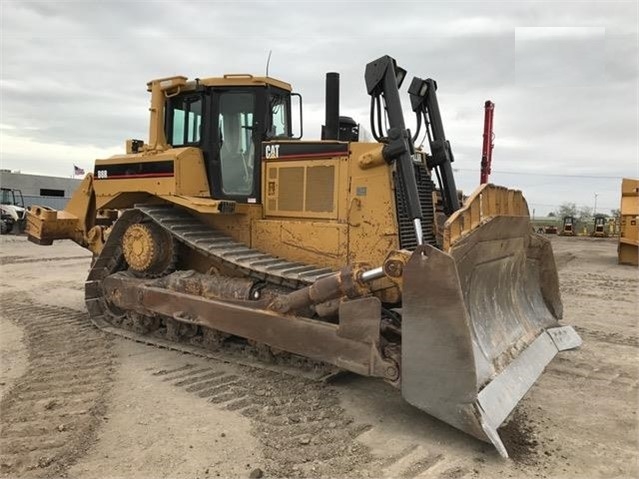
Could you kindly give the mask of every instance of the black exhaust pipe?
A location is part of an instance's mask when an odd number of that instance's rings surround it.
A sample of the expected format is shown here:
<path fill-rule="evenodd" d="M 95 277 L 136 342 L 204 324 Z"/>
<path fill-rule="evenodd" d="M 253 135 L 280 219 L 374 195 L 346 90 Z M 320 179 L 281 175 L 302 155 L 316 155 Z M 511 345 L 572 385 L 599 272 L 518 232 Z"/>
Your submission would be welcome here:
<path fill-rule="evenodd" d="M 339 140 L 339 94 L 340 86 L 339 73 L 333 72 L 326 73 L 326 87 L 325 110 L 325 124 L 322 129 L 322 140 Z"/>

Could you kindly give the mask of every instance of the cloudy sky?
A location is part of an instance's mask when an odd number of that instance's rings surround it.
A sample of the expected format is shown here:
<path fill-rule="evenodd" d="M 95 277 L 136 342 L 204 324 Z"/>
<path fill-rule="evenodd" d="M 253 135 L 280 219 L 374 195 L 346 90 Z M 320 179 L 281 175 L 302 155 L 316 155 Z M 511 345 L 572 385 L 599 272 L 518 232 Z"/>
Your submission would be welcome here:
<path fill-rule="evenodd" d="M 340 71 L 342 83 L 342 111 L 367 127 L 369 102 L 363 78 L 365 64 L 385 54 L 393 55 L 410 76 L 436 78 L 445 129 L 453 148 L 459 186 L 469 193 L 479 181 L 484 100 L 495 101 L 495 143 L 492 182 L 522 189 L 536 215 L 544 214 L 566 201 L 592 207 L 597 193 L 598 212 L 618 208 L 621 176 L 639 177 L 638 120 L 638 13 L 636 1 L 427 2 L 335 1 L 290 2 L 201 1 L 1 1 L 0 166 L 21 172 L 69 176 L 73 164 L 92 170 L 93 160 L 123 151 L 125 138 L 147 138 L 148 100 L 145 85 L 149 79 L 179 74 L 194 78 L 241 72 L 263 74 L 268 54 L 272 49 L 270 75 L 288 81 L 303 95 L 305 140 L 318 138 L 323 119 L 324 75 L 326 71 Z M 412 113 L 406 113 L 408 124 L 413 125 Z"/>

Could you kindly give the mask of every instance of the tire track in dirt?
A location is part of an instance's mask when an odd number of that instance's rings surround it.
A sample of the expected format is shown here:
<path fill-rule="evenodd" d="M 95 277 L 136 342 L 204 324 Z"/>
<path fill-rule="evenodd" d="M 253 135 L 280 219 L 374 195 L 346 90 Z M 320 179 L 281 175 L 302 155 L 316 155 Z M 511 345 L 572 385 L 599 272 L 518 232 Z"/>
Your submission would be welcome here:
<path fill-rule="evenodd" d="M 397 456 L 374 457 L 367 446 L 356 440 L 360 435 L 372 429 L 371 425 L 358 423 L 343 409 L 333 388 L 325 384 L 274 372 L 242 366 L 234 373 L 222 370 L 215 364 L 204 368 L 183 362 L 168 370 L 158 370 L 151 373 L 163 382 L 168 382 L 224 410 L 235 411 L 252 420 L 255 435 L 260 440 L 265 464 L 261 465 L 269 477 L 364 477 L 375 476 L 413 478 L 434 471 L 443 477 L 462 477 L 472 472 L 467 468 L 451 467 L 446 457 L 415 445 Z"/>
<path fill-rule="evenodd" d="M 38 263 L 58 261 L 74 260 L 78 260 L 82 259 L 86 260 L 90 259 L 90 256 L 84 255 L 77 255 L 73 256 L 58 257 L 42 258 L 32 258 L 20 256 L 8 256 L 0 257 L 0 265 L 32 263 Z"/>
<path fill-rule="evenodd" d="M 579 361 L 569 358 L 556 357 L 553 361 L 547 368 L 548 372 L 555 375 L 582 378 L 590 380 L 598 380 L 615 387 L 617 391 L 636 391 L 639 387 L 639 378 L 635 375 L 631 375 L 615 366 L 603 364 L 594 364 L 590 362 Z"/>
<path fill-rule="evenodd" d="M 110 388 L 115 361 L 111 338 L 94 328 L 85 327 L 89 322 L 87 314 L 67 308 L 13 302 L 7 295 L 0 298 L 3 316 L 14 322 L 23 329 L 28 355 L 28 366 L 25 373 L 4 396 L 0 405 L 2 412 L 2 424 L 0 428 L 0 477 L 60 477 L 91 445 L 106 408 L 105 395 Z"/>
<path fill-rule="evenodd" d="M 639 285 L 639 281 L 635 278 L 630 278 L 616 277 L 608 273 L 579 272 L 572 275 L 564 274 L 560 275 L 560 282 L 562 295 L 572 295 L 579 301 L 594 299 L 632 304 L 636 304 L 636 292 Z"/>
<path fill-rule="evenodd" d="M 575 326 L 575 328 L 580 335 L 603 342 L 611 344 L 615 344 L 639 348 L 639 337 L 630 335 L 626 335 L 613 331 L 605 331 L 579 326 Z"/>
<path fill-rule="evenodd" d="M 153 373 L 160 380 L 169 382 L 223 409 L 236 411 L 252 420 L 254 430 L 262 445 L 265 462 L 263 468 L 270 477 L 319 477 L 358 476 L 374 460 L 368 448 L 354 440 L 371 426 L 356 423 L 344 412 L 334 391 L 324 384 L 269 371 L 243 367 L 238 375 L 217 369 L 215 364 L 208 368 L 197 368 L 187 364 L 178 365 L 171 371 L 160 370 Z"/>

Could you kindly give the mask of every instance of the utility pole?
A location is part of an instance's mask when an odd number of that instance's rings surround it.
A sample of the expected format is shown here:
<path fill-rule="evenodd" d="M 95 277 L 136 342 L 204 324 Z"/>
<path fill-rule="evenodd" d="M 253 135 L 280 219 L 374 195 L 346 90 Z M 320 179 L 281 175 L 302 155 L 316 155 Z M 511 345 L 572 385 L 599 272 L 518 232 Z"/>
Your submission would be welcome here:
<path fill-rule="evenodd" d="M 594 203 L 593 218 L 596 214 L 597 210 L 597 200 L 598 194 L 596 193 L 594 193 Z"/>

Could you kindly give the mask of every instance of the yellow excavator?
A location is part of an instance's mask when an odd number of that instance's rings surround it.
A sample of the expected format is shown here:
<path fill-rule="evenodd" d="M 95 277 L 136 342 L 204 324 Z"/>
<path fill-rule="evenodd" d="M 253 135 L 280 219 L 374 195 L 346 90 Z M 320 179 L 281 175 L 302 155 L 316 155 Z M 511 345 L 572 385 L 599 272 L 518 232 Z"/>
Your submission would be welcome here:
<path fill-rule="evenodd" d="M 265 364 L 281 364 L 321 376 L 339 369 L 381 378 L 399 389 L 408 403 L 494 446 L 507 457 L 498 429 L 558 351 L 578 347 L 582 341 L 571 326 L 559 326 L 562 311 L 557 272 L 549 240 L 531 232 L 528 206 L 520 191 L 484 183 L 461 203 L 452 172 L 453 153 L 441 120 L 434 80 L 414 77 L 407 91 L 417 124 L 415 133 L 406 128 L 399 91 L 407 72 L 387 55 L 366 65 L 365 82 L 370 99 L 371 130 L 376 142 L 359 142 L 359 124 L 339 114 L 339 74 L 326 74 L 326 118 L 321 141 L 302 141 L 291 128 L 295 114 L 301 126 L 302 100 L 286 82 L 242 73 L 192 80 L 179 76 L 150 81 L 147 88 L 151 95 L 150 141 L 127 140 L 125 154 L 95 161 L 94 173 L 87 175 L 63 212 L 34 205 L 28 212 L 28 239 L 43 246 L 67 237 L 95 254 L 85 287 L 86 305 L 94 325 L 125 337 L 198 354 L 253 354 Z M 429 152 L 414 146 L 422 127 L 428 139 Z"/>

